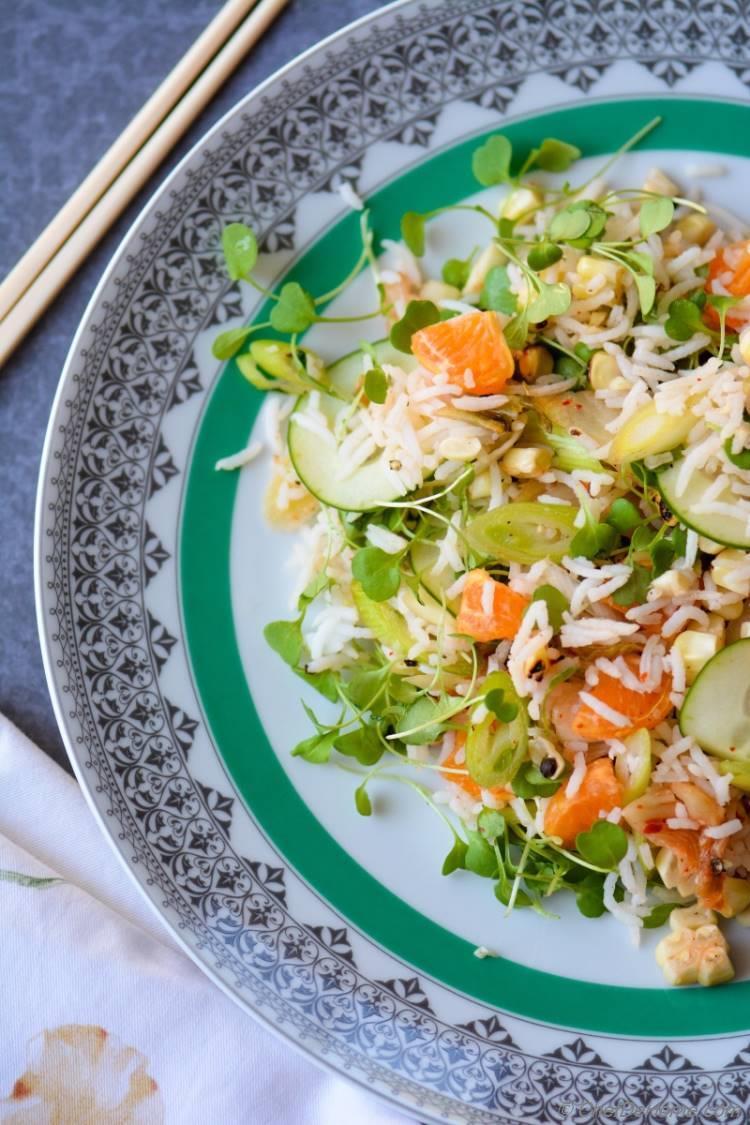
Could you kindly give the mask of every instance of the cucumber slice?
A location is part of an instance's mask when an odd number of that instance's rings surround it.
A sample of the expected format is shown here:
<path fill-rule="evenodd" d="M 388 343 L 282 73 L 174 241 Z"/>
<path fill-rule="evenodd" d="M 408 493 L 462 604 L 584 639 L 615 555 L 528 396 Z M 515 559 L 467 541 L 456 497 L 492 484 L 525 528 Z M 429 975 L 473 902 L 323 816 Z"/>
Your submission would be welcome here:
<path fill-rule="evenodd" d="M 489 675 L 483 685 L 483 690 L 488 693 L 494 690 L 501 690 L 506 701 L 518 707 L 515 717 L 508 723 L 500 723 L 493 714 L 488 714 L 481 722 L 470 727 L 465 746 L 466 766 L 471 779 L 483 788 L 489 789 L 508 784 L 515 775 L 526 755 L 528 744 L 528 727 L 524 705 L 516 693 L 511 678 L 506 672 L 498 671 Z"/>
<path fill-rule="evenodd" d="M 750 639 L 742 639 L 722 649 L 704 666 L 687 694 L 679 715 L 680 728 L 683 734 L 692 736 L 704 750 L 728 761 L 750 762 Z"/>
<path fill-rule="evenodd" d="M 383 503 L 397 499 L 404 493 L 394 482 L 384 453 L 364 464 L 349 476 L 343 476 L 337 447 L 321 439 L 319 435 L 297 423 L 297 415 L 304 413 L 308 398 L 306 394 L 299 399 L 290 420 L 288 434 L 288 450 L 297 475 L 310 492 L 326 505 L 351 512 L 373 510 Z M 345 356 L 328 369 L 328 376 L 333 387 L 346 398 L 352 397 L 362 372 L 363 352 L 357 351 Z M 412 356 L 398 351 L 386 340 L 373 345 L 378 363 L 390 363 L 410 371 L 417 363 Z M 320 408 L 332 428 L 338 413 L 349 408 L 348 403 L 332 396 L 321 395 Z"/>
<path fill-rule="evenodd" d="M 695 513 L 694 506 L 700 502 L 707 489 L 713 482 L 713 478 L 700 469 L 694 470 L 687 487 L 681 496 L 677 497 L 676 488 L 680 461 L 657 472 L 657 484 L 662 497 L 667 505 L 683 524 L 715 542 L 727 546 L 750 550 L 750 537 L 746 519 L 723 514 L 707 513 Z M 728 489 L 715 498 L 718 503 L 737 504 L 737 499 Z"/>
<path fill-rule="evenodd" d="M 440 605 L 444 604 L 453 615 L 457 614 L 460 607 L 460 597 L 448 598 L 445 591 L 454 581 L 453 576 L 447 571 L 442 572 L 440 576 L 433 575 L 432 570 L 438 555 L 438 548 L 431 542 L 418 540 L 411 545 L 410 552 L 410 559 L 413 570 L 421 585 Z"/>

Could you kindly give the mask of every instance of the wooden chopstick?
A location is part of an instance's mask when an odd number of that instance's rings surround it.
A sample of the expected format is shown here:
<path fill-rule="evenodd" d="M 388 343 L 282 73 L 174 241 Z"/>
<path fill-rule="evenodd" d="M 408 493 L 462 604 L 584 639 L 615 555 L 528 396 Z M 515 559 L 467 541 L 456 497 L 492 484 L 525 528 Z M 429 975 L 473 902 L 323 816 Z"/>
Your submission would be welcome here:
<path fill-rule="evenodd" d="M 72 232 L 29 285 L 0 322 L 0 367 L 86 257 L 167 155 L 173 146 L 289 0 L 260 0 L 251 13 L 205 68 L 186 93 L 101 195 L 90 199 L 90 208 Z"/>
<path fill-rule="evenodd" d="M 257 0 L 229 0 L 220 11 L 135 116 L 15 266 L 0 286 L 0 320 L 2 320 L 97 201 L 176 104 Z"/>

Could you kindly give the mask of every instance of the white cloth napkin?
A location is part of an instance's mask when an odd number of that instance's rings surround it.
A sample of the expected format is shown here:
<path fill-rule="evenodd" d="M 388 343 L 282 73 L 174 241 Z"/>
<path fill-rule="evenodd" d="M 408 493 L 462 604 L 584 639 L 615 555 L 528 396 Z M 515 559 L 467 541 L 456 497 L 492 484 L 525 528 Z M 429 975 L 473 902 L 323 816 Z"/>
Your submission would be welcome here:
<path fill-rule="evenodd" d="M 348 1082 L 320 1069 L 237 1008 L 179 949 L 123 869 L 95 822 L 76 783 L 0 714 L 0 1122 L 25 1125 L 207 1125 L 406 1125 L 406 1119 Z"/>

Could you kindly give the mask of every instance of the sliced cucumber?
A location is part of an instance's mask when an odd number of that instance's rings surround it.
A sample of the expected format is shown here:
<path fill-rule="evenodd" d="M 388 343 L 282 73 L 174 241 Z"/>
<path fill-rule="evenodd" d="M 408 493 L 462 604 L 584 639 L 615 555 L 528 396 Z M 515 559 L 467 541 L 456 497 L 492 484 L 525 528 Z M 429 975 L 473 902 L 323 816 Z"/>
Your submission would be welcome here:
<path fill-rule="evenodd" d="M 404 491 L 397 486 L 383 453 L 361 466 L 350 475 L 345 476 L 336 445 L 321 439 L 320 435 L 297 422 L 297 416 L 304 413 L 309 400 L 305 394 L 299 400 L 289 422 L 288 443 L 290 458 L 301 481 L 322 503 L 346 511 L 368 511 L 376 508 L 381 504 L 398 498 Z M 351 399 L 362 374 L 363 352 L 357 351 L 342 358 L 327 370 L 331 385 L 346 399 Z M 398 351 L 386 340 L 373 345 L 379 363 L 390 363 L 410 371 L 416 362 L 412 356 Z M 320 408 L 332 428 L 339 413 L 349 408 L 349 403 L 328 395 L 321 395 Z"/>
<path fill-rule="evenodd" d="M 713 478 L 699 468 L 693 471 L 686 489 L 680 497 L 676 495 L 676 486 L 680 465 L 680 461 L 657 472 L 658 488 L 666 504 L 683 524 L 719 544 L 750 550 L 750 536 L 745 518 L 713 513 L 695 513 L 694 508 L 701 500 L 709 486 L 713 483 Z M 716 503 L 737 504 L 737 498 L 727 489 L 715 497 Z"/>
<path fill-rule="evenodd" d="M 692 736 L 705 751 L 730 761 L 750 763 L 750 639 L 742 639 L 720 650 L 704 667 L 689 690 L 679 714 L 680 728 L 683 734 Z"/>
<path fill-rule="evenodd" d="M 448 571 L 443 571 L 439 577 L 431 572 L 439 553 L 436 545 L 428 541 L 418 540 L 411 545 L 410 552 L 410 559 L 413 570 L 421 585 L 434 600 L 445 605 L 452 614 L 456 614 L 460 606 L 460 597 L 448 598 L 446 592 L 447 588 L 453 584 L 454 578 Z"/>
<path fill-rule="evenodd" d="M 526 755 L 528 744 L 528 727 L 524 705 L 517 695 L 510 677 L 506 672 L 498 671 L 489 675 L 484 683 L 483 690 L 488 693 L 495 690 L 501 691 L 506 702 L 514 704 L 517 709 L 515 717 L 508 723 L 500 723 L 493 714 L 488 714 L 481 722 L 470 727 L 465 746 L 467 769 L 472 780 L 483 788 L 489 789 L 509 783 L 515 775 Z"/>

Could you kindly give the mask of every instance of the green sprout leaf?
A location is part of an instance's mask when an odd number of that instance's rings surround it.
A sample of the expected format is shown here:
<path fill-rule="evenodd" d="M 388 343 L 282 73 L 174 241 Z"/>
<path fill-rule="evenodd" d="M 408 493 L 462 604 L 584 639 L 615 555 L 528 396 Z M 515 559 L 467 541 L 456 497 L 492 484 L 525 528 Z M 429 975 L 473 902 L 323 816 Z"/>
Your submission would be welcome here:
<path fill-rule="evenodd" d="M 513 702 L 504 700 L 505 692 L 501 689 L 492 689 L 486 696 L 484 702 L 487 710 L 494 714 L 499 721 L 505 723 L 510 723 L 516 718 L 519 712 L 519 705 Z"/>
<path fill-rule="evenodd" d="M 720 357 L 723 353 L 725 344 L 726 332 L 726 319 L 728 311 L 733 307 L 740 303 L 741 298 L 731 296 L 712 294 L 707 295 L 707 304 L 711 307 L 718 313 L 720 322 L 720 337 L 718 347 L 718 353 Z"/>
<path fill-rule="evenodd" d="M 645 238 L 666 228 L 672 221 L 675 208 L 672 199 L 664 196 L 648 198 L 642 205 L 639 214 L 639 223 L 641 235 Z"/>
<path fill-rule="evenodd" d="M 385 748 L 380 738 L 376 727 L 367 725 L 339 736 L 333 742 L 334 748 L 343 755 L 353 758 L 364 766 L 371 766 L 377 763 L 384 753 Z"/>
<path fill-rule="evenodd" d="M 269 623 L 264 630 L 264 636 L 267 643 L 298 676 L 317 690 L 326 698 L 333 702 L 339 700 L 335 674 L 329 671 L 318 673 L 309 673 L 299 666 L 303 650 L 303 641 L 301 627 L 302 617 L 295 621 L 278 621 Z"/>
<path fill-rule="evenodd" d="M 473 253 L 466 259 L 460 259 L 456 258 L 448 259 L 443 265 L 441 273 L 444 282 L 457 288 L 463 290 L 468 280 L 471 269 L 471 261 L 473 257 Z"/>
<path fill-rule="evenodd" d="M 479 830 L 484 837 L 491 842 L 497 839 L 505 836 L 507 826 L 505 818 L 501 811 L 485 807 L 481 811 L 477 820 L 477 825 Z"/>
<path fill-rule="evenodd" d="M 425 327 L 438 322 L 441 318 L 440 310 L 432 301 L 413 300 L 408 303 L 403 317 L 393 325 L 390 331 L 390 342 L 401 352 L 411 354 L 411 339 L 414 333 Z"/>
<path fill-rule="evenodd" d="M 335 737 L 335 732 L 320 732 L 298 743 L 292 751 L 292 756 L 298 756 L 309 762 L 316 764 L 322 764 L 329 760 Z"/>
<path fill-rule="evenodd" d="M 361 815 L 366 817 L 372 815 L 372 806 L 370 798 L 366 790 L 366 783 L 363 782 L 355 791 L 354 796 L 356 810 Z"/>
<path fill-rule="evenodd" d="M 572 163 L 581 157 L 581 150 L 575 146 L 554 138 L 545 138 L 539 148 L 533 154 L 533 160 L 528 162 L 545 171 L 557 173 L 566 171 Z"/>
<path fill-rule="evenodd" d="M 643 517 L 635 505 L 623 497 L 619 497 L 613 501 L 606 518 L 606 522 L 622 535 L 630 535 L 639 526 L 643 523 Z"/>
<path fill-rule="evenodd" d="M 532 596 L 531 602 L 544 601 L 547 606 L 549 623 L 556 634 L 560 630 L 563 619 L 563 613 L 569 609 L 569 599 L 552 585 L 544 584 L 535 590 Z"/>
<path fill-rule="evenodd" d="M 578 530 L 570 545 L 570 557 L 581 557 L 592 559 L 602 553 L 608 553 L 614 545 L 617 535 L 615 529 L 608 524 L 598 522 L 587 512 L 585 525 Z"/>
<path fill-rule="evenodd" d="M 524 799 L 529 799 L 537 796 L 546 797 L 553 795 L 560 787 L 562 783 L 561 779 L 545 778 L 538 768 L 534 763 L 528 761 L 523 763 L 518 772 L 511 782 L 511 787 L 516 795 Z"/>
<path fill-rule="evenodd" d="M 425 253 L 425 219 L 422 214 L 412 211 L 408 211 L 401 217 L 401 235 L 404 242 L 415 256 L 420 257 Z"/>
<path fill-rule="evenodd" d="M 575 885 L 576 903 L 581 914 L 589 918 L 600 917 L 605 911 L 603 896 L 604 879 L 602 875 L 596 872 L 588 872 L 584 878 Z"/>
<path fill-rule="evenodd" d="M 528 253 L 527 264 L 534 270 L 539 271 L 544 269 L 560 260 L 563 252 L 560 246 L 553 242 L 547 241 L 543 241 L 534 245 Z"/>
<path fill-rule="evenodd" d="M 212 354 L 216 359 L 225 360 L 230 358 L 238 352 L 247 338 L 253 331 L 253 327 L 243 327 L 228 330 L 219 334 L 212 342 Z"/>
<path fill-rule="evenodd" d="M 654 303 L 656 291 L 656 286 L 654 278 L 635 273 L 633 275 L 638 293 L 640 306 L 642 315 L 645 316 L 651 311 Z"/>
<path fill-rule="evenodd" d="M 511 289 L 511 284 L 507 267 L 500 265 L 494 267 L 488 271 L 480 297 L 480 305 L 482 309 L 493 310 L 511 316 L 517 312 L 517 296 Z"/>
<path fill-rule="evenodd" d="M 400 556 L 390 554 L 377 547 L 365 547 L 356 552 L 352 561 L 352 572 L 354 577 L 361 585 L 367 597 L 376 602 L 386 601 L 395 595 L 399 588 L 401 577 Z"/>
<path fill-rule="evenodd" d="M 492 846 L 485 837 L 479 832 L 467 829 L 468 846 L 464 858 L 464 865 L 466 869 L 481 877 L 490 878 L 496 878 L 498 870 L 497 858 Z"/>
<path fill-rule="evenodd" d="M 528 306 L 525 306 L 507 323 L 503 330 L 504 337 L 509 348 L 513 350 L 522 348 L 525 344 L 528 336 L 529 326 Z"/>
<path fill-rule="evenodd" d="M 365 373 L 364 388 L 365 394 L 370 401 L 377 404 L 383 404 L 386 400 L 388 391 L 389 381 L 388 377 L 380 366 L 375 366 Z"/>
<path fill-rule="evenodd" d="M 444 731 L 443 720 L 446 709 L 439 701 L 428 696 L 421 696 L 407 708 L 397 726 L 397 733 L 404 731 L 413 732 L 404 736 L 404 740 L 412 745 L 428 745 L 438 740 Z M 424 728 L 418 730 L 413 728 Z"/>
<path fill-rule="evenodd" d="M 613 603 L 623 608 L 628 608 L 634 605 L 642 605 L 646 600 L 652 576 L 650 569 L 637 564 L 633 568 L 632 572 L 626 583 L 612 594 Z"/>
<path fill-rule="evenodd" d="M 228 275 L 233 280 L 243 280 L 247 278 L 255 266 L 258 255 L 258 246 L 256 237 L 251 228 L 241 223 L 230 223 L 222 230 L 222 244 Z"/>
<path fill-rule="evenodd" d="M 628 843 L 626 833 L 620 826 L 604 820 L 598 820 L 589 831 L 579 833 L 576 837 L 576 848 L 584 860 L 598 867 L 609 870 L 613 870 L 626 854 Z"/>
<path fill-rule="evenodd" d="M 578 239 L 587 232 L 591 223 L 591 219 L 587 210 L 572 205 L 556 213 L 550 223 L 548 232 L 550 239 L 557 241 L 567 241 Z"/>
<path fill-rule="evenodd" d="M 297 282 L 288 282 L 281 288 L 278 301 L 274 305 L 270 314 L 270 321 L 273 328 L 281 333 L 296 334 L 306 331 L 316 320 L 315 306 L 313 296 Z"/>
<path fill-rule="evenodd" d="M 700 310 L 694 301 L 685 299 L 679 299 L 672 302 L 669 307 L 669 314 L 664 326 L 666 334 L 672 339 L 681 342 L 688 341 L 695 333 L 703 333 L 707 331 L 706 326 L 702 318 Z"/>
<path fill-rule="evenodd" d="M 673 909 L 679 905 L 678 903 L 661 903 L 654 907 L 648 915 L 643 920 L 643 925 L 645 929 L 651 929 L 658 928 L 666 923 Z"/>
<path fill-rule="evenodd" d="M 488 187 L 507 182 L 511 179 L 510 166 L 512 155 L 512 145 L 506 137 L 500 134 L 496 134 L 488 138 L 486 142 L 474 151 L 472 158 L 472 171 L 474 176 L 482 186 Z"/>
<path fill-rule="evenodd" d="M 570 306 L 571 300 L 571 291 L 565 283 L 547 284 L 539 282 L 539 289 L 537 295 L 528 307 L 527 312 L 529 321 L 534 324 L 542 322 L 550 317 L 564 314 Z"/>
<path fill-rule="evenodd" d="M 303 648 L 301 620 L 287 621 L 282 620 L 269 623 L 264 627 L 264 637 L 267 643 L 281 658 L 289 667 L 296 667 L 299 662 Z"/>
<path fill-rule="evenodd" d="M 453 871 L 464 868 L 467 851 L 467 845 L 458 835 L 454 833 L 454 842 L 442 865 L 442 875 L 450 875 Z"/>

